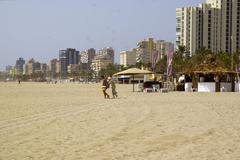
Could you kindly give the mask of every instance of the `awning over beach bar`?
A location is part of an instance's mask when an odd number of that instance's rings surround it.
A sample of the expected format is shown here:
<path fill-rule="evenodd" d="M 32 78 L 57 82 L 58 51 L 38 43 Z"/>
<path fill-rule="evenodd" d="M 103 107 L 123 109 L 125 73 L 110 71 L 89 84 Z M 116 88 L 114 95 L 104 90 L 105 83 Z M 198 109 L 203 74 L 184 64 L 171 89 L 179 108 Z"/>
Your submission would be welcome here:
<path fill-rule="evenodd" d="M 153 74 L 153 72 L 152 71 L 137 69 L 139 68 L 132 68 L 119 72 L 115 74 L 114 75 L 114 76 L 125 75 L 132 75 L 133 79 L 133 93 L 134 91 L 134 75 L 137 75 L 144 74 L 142 75 L 147 74 Z"/>

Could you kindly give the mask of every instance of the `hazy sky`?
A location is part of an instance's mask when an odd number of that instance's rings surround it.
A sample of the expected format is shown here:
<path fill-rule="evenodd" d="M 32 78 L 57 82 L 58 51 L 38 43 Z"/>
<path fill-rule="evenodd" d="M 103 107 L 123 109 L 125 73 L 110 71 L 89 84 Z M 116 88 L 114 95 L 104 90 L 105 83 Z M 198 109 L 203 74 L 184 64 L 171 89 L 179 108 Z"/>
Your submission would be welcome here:
<path fill-rule="evenodd" d="M 0 70 L 5 70 L 5 65 L 15 65 L 16 58 L 22 57 L 27 61 L 32 57 L 37 61 L 48 63 L 51 58 L 58 58 L 58 49 L 75 48 L 80 51 L 92 47 L 98 50 L 106 46 L 112 46 L 116 52 L 116 61 L 118 61 L 120 51 L 136 47 L 136 43 L 144 38 L 151 37 L 155 39 L 162 39 L 175 42 L 175 27 L 176 23 L 175 11 L 176 7 L 191 6 L 195 6 L 206 0 L 0 0 Z"/>

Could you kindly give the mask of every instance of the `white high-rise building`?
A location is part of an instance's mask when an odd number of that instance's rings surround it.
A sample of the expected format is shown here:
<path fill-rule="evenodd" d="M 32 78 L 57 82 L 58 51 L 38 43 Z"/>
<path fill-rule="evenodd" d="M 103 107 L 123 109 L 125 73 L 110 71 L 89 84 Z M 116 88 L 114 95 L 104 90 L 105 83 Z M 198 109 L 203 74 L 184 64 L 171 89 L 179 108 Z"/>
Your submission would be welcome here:
<path fill-rule="evenodd" d="M 232 0 L 232 21 L 231 19 L 232 23 L 231 29 L 232 35 L 231 33 L 232 38 L 231 36 L 232 43 L 231 41 L 231 47 L 233 51 L 234 52 L 238 50 L 239 52 L 240 46 L 240 0 Z"/>
<path fill-rule="evenodd" d="M 207 0 L 206 3 L 200 4 L 199 7 L 189 7 L 177 8 L 176 11 L 177 24 L 176 31 L 176 42 L 177 46 L 182 45 L 186 47 L 187 51 L 193 54 L 198 48 L 204 47 L 213 51 L 213 52 L 217 52 L 222 51 L 231 53 L 239 50 L 240 46 L 240 35 L 239 31 L 240 11 L 240 0 Z"/>
<path fill-rule="evenodd" d="M 216 53 L 220 51 L 221 51 L 221 23 L 220 25 L 221 19 L 221 14 L 220 9 L 211 7 L 211 4 L 208 4 L 204 3 L 206 4 L 201 4 L 200 6 L 202 14 L 202 23 L 197 24 L 201 26 L 198 27 L 201 28 L 202 27 L 201 31 L 198 33 L 203 41 L 199 43 L 201 44 L 197 49 L 202 47 L 203 46 L 212 51 Z"/>
<path fill-rule="evenodd" d="M 206 3 L 211 5 L 213 8 L 217 8 L 221 9 L 221 2 L 223 1 L 219 0 L 207 0 Z"/>
<path fill-rule="evenodd" d="M 181 45 L 186 47 L 187 52 L 189 52 L 192 54 L 197 49 L 201 47 L 202 45 L 202 34 L 201 36 L 202 30 L 202 26 L 201 28 L 202 20 L 202 15 L 201 8 L 199 7 L 185 7 L 183 8 L 177 8 L 176 10 L 177 22 L 176 35 L 177 37 L 176 42 L 177 46 Z"/>

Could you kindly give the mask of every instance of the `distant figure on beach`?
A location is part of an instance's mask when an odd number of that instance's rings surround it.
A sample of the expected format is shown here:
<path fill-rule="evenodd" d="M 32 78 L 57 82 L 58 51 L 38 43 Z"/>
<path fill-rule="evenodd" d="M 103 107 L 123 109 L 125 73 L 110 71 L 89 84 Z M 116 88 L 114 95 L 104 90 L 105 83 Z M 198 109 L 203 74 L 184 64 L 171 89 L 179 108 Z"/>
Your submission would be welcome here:
<path fill-rule="evenodd" d="M 116 89 L 116 85 L 114 81 L 111 77 L 108 77 L 108 82 L 111 87 L 112 91 L 112 94 L 113 98 L 117 98 L 118 97 Z"/>
<path fill-rule="evenodd" d="M 104 98 L 109 98 L 109 96 L 106 91 L 109 87 L 109 85 L 106 78 L 103 76 L 101 76 L 102 82 L 102 87 L 101 85 L 104 96 Z"/>
<path fill-rule="evenodd" d="M 21 84 L 21 80 L 19 78 L 18 80 L 18 84 Z"/>

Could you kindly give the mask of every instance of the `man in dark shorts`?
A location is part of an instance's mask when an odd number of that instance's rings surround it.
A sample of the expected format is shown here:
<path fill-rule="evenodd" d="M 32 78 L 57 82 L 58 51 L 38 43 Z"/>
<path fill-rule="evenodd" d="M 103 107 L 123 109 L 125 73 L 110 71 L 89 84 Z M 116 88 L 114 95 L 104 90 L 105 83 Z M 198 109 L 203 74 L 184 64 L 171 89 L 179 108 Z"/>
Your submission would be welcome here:
<path fill-rule="evenodd" d="M 106 78 L 103 76 L 101 76 L 102 82 L 102 87 L 101 85 L 104 96 L 104 98 L 109 98 L 109 96 L 106 91 L 109 87 L 109 85 Z"/>

